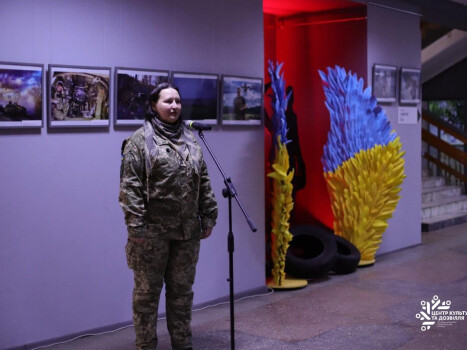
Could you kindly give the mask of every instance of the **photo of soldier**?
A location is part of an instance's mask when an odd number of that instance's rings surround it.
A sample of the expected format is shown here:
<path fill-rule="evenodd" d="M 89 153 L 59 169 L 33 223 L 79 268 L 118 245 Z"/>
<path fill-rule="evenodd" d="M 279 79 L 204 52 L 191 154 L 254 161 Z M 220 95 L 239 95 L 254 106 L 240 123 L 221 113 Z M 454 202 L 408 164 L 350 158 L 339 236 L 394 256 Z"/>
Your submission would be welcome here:
<path fill-rule="evenodd" d="M 27 67 L 23 68 L 18 66 L 0 64 L 0 122 L 22 121 L 25 120 L 42 120 L 42 67 Z"/>
<path fill-rule="evenodd" d="M 60 78 L 52 89 L 51 100 L 51 110 L 52 116 L 54 120 L 64 120 L 68 113 L 69 107 L 69 100 L 65 96 L 64 85 L 62 80 Z"/>
<path fill-rule="evenodd" d="M 262 106 L 262 80 L 260 79 L 233 77 L 224 76 L 222 82 L 222 120 L 223 124 L 261 124 Z"/>
<path fill-rule="evenodd" d="M 420 100 L 420 71 L 418 70 L 406 69 L 404 67 L 401 71 L 401 78 L 400 82 L 401 86 L 400 91 L 400 99 L 402 103 L 414 103 L 412 102 L 418 103 Z"/>
<path fill-rule="evenodd" d="M 397 67 L 393 66 L 374 65 L 373 70 L 373 80 L 372 93 L 377 99 L 379 103 L 384 102 L 394 102 L 396 98 L 396 81 Z"/>
<path fill-rule="evenodd" d="M 74 72 L 54 72 L 52 79 L 51 90 L 51 117 L 53 121 L 67 121 L 108 120 L 109 116 L 109 75 Z"/>
<path fill-rule="evenodd" d="M 234 111 L 235 120 L 245 120 L 245 111 L 247 107 L 245 98 L 241 95 L 241 88 L 237 86 L 237 95 L 233 101 Z"/>

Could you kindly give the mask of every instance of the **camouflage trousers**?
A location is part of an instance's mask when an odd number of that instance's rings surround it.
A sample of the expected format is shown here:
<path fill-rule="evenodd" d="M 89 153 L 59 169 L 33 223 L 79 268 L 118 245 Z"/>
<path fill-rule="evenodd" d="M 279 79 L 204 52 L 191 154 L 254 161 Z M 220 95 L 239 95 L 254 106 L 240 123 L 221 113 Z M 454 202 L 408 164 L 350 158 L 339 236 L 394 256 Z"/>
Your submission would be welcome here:
<path fill-rule="evenodd" d="M 137 350 L 156 349 L 158 340 L 156 329 L 158 314 L 158 307 L 161 290 L 164 282 L 166 290 L 166 306 L 167 326 L 171 339 L 172 349 L 187 349 L 192 347 L 191 320 L 191 312 L 193 300 L 192 286 L 194 282 L 196 265 L 199 257 L 200 239 L 181 240 L 158 239 L 149 239 L 144 243 L 143 249 L 136 253 L 141 254 L 138 265 L 134 266 L 133 317 L 136 336 L 136 346 Z M 127 246 L 127 256 L 130 251 Z"/>

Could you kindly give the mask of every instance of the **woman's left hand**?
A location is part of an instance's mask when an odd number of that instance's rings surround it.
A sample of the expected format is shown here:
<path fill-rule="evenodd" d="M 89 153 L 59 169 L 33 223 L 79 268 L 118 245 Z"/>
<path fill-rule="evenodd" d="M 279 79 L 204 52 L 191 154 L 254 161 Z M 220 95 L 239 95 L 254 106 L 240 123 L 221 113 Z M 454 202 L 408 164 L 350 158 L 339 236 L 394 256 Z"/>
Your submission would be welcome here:
<path fill-rule="evenodd" d="M 207 228 L 203 230 L 202 229 L 201 235 L 201 239 L 205 239 L 209 237 L 211 234 L 213 230 L 213 227 L 208 227 L 210 228 Z"/>

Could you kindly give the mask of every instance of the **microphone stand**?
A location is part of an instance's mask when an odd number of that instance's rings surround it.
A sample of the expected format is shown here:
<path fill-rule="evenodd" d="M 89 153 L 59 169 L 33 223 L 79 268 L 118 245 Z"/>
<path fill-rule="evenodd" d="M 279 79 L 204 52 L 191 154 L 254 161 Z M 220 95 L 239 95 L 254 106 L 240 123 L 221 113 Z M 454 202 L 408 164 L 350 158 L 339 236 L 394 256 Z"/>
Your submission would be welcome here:
<path fill-rule="evenodd" d="M 234 286 L 233 263 L 234 241 L 234 235 L 232 231 L 232 198 L 236 199 L 237 203 L 242 211 L 252 232 L 256 232 L 257 230 L 251 219 L 246 212 L 239 199 L 237 193 L 230 177 L 227 177 L 206 141 L 202 130 L 198 130 L 198 134 L 209 152 L 224 179 L 224 183 L 226 187 L 222 190 L 223 197 L 228 199 L 229 223 L 228 242 L 229 264 L 229 278 L 228 278 L 230 290 L 230 321 L 231 343 L 231 350 L 235 349 L 234 320 Z"/>

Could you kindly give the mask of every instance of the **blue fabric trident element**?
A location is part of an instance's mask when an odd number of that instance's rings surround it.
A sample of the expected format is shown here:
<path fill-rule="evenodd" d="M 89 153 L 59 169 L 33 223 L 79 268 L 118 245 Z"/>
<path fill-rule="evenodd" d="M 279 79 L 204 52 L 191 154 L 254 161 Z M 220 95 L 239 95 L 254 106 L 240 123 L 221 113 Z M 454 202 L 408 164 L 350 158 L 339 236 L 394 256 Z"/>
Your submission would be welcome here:
<path fill-rule="evenodd" d="M 372 95 L 370 86 L 363 91 L 363 79 L 358 79 L 356 74 L 348 73 L 341 67 L 335 65 L 335 69 L 327 67 L 328 75 L 321 71 L 319 73 L 323 82 L 326 99 L 325 103 L 330 113 L 330 129 L 327 143 L 324 147 L 324 153 L 322 159 L 324 172 L 333 172 L 346 161 L 362 150 L 368 150 L 377 145 L 384 146 L 393 141 L 397 136 L 395 132 L 391 132 L 391 127 L 384 110 L 378 106 L 376 98 Z"/>
<path fill-rule="evenodd" d="M 272 124 L 274 132 L 273 139 L 274 146 L 277 146 L 278 136 L 280 136 L 280 142 L 283 144 L 290 142 L 287 138 L 287 131 L 288 131 L 285 113 L 290 95 L 290 92 L 286 97 L 285 90 L 285 81 L 283 77 L 283 73 L 280 72 L 284 63 L 276 64 L 269 60 L 268 65 L 268 72 L 271 79 L 271 86 L 274 92 L 274 95 L 272 101 L 273 113 L 272 120 Z"/>

